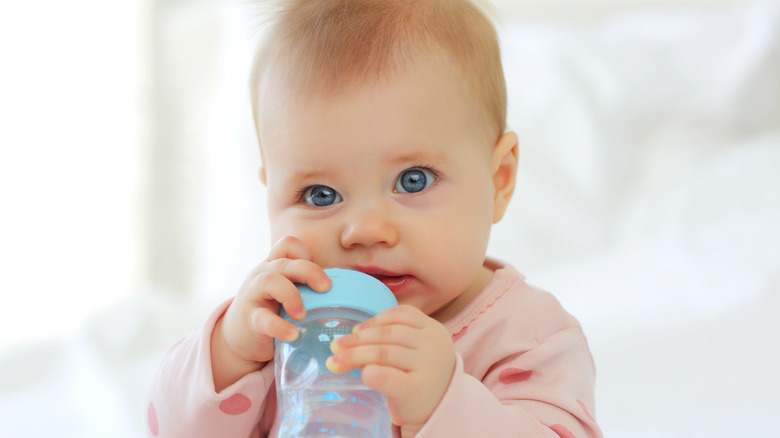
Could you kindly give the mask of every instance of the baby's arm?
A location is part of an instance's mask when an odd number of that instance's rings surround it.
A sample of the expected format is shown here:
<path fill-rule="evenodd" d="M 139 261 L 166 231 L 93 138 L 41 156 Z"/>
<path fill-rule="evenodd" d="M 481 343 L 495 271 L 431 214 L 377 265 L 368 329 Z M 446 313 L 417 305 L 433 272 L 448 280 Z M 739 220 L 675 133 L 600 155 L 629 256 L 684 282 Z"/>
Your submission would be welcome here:
<path fill-rule="evenodd" d="M 270 428 L 273 418 L 266 415 L 270 410 L 266 408 L 275 395 L 271 390 L 274 381 L 273 368 L 268 366 L 257 372 L 248 374 L 233 385 L 219 393 L 215 390 L 211 364 L 210 338 L 217 319 L 223 315 L 230 303 L 226 302 L 213 311 L 201 328 L 178 342 L 166 354 L 152 382 L 147 407 L 147 436 L 169 438 L 180 437 L 192 438 L 222 436 L 249 437 L 254 438 L 264 436 L 263 430 Z"/>
<path fill-rule="evenodd" d="M 419 434 L 417 438 L 445 436 L 481 436 L 502 437 L 509 436 L 567 438 L 597 438 L 602 436 L 593 416 L 593 398 L 594 372 L 592 360 L 584 337 L 579 327 L 572 326 L 561 330 L 545 340 L 534 349 L 514 354 L 496 362 L 480 380 L 466 373 L 462 357 L 458 356 L 456 369 L 449 387 L 436 410 Z"/>
<path fill-rule="evenodd" d="M 262 436 L 270 429 L 275 412 L 274 403 L 266 399 L 275 399 L 275 394 L 269 392 L 274 380 L 273 369 L 267 364 L 274 356 L 274 337 L 293 341 L 298 333 L 294 325 L 278 317 L 279 305 L 283 305 L 293 318 L 300 319 L 306 315 L 300 296 L 294 283 L 305 283 L 315 290 L 324 291 L 330 288 L 331 282 L 320 266 L 312 262 L 308 248 L 295 237 L 286 237 L 273 246 L 267 260 L 257 266 L 249 275 L 234 299 L 230 301 L 214 312 L 202 329 L 186 338 L 171 349 L 164 359 L 152 388 L 152 398 L 148 407 L 149 429 L 152 436 L 173 437 L 190 437 L 233 436 L 237 437 Z"/>

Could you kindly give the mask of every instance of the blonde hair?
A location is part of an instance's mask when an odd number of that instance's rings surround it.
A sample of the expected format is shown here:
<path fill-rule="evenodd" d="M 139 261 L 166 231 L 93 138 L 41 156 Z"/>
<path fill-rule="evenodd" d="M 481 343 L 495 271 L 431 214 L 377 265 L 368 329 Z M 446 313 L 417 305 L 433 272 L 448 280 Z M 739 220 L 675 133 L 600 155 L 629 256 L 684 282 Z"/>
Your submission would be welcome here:
<path fill-rule="evenodd" d="M 254 118 L 259 138 L 260 108 L 263 103 L 263 81 L 268 71 L 274 70 L 275 78 L 283 82 L 274 84 L 274 89 L 294 90 L 298 93 L 337 92 L 349 87 L 371 84 L 401 70 L 417 57 L 442 51 L 459 70 L 476 102 L 486 111 L 485 121 L 491 123 L 497 139 L 504 133 L 506 120 L 506 89 L 496 31 L 488 17 L 470 0 L 287 0 L 280 3 L 263 43 L 259 45 L 252 66 L 250 89 Z"/>

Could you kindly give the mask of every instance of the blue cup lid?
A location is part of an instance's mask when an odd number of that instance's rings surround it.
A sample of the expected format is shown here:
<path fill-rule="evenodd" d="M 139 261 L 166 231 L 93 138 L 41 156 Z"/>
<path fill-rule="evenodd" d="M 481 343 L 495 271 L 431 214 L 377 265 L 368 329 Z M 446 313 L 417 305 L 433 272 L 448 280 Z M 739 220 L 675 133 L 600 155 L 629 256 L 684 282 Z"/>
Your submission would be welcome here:
<path fill-rule="evenodd" d="M 372 276 L 354 270 L 339 268 L 328 268 L 323 271 L 332 279 L 332 287 L 327 292 L 321 293 L 315 291 L 303 284 L 297 284 L 306 311 L 327 307 L 345 307 L 357 309 L 375 315 L 398 304 L 395 297 L 387 286 Z M 287 317 L 286 312 L 282 312 L 283 317 Z"/>

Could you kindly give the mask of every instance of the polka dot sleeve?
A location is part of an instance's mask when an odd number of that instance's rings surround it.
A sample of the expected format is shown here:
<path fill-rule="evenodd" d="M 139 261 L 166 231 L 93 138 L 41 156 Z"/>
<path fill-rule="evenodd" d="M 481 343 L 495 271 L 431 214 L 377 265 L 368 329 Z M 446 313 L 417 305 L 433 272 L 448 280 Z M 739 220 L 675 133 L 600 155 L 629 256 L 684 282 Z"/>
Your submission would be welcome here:
<path fill-rule="evenodd" d="M 229 305 L 229 300 L 217 308 L 208 318 L 202 327 L 177 343 L 166 354 L 151 385 L 145 412 L 148 437 L 174 438 L 183 437 L 190 438 L 224 436 L 248 438 L 266 436 L 273 419 L 275 404 L 273 365 L 269 364 L 261 370 L 247 375 L 237 382 L 219 393 L 215 392 L 211 367 L 210 344 L 211 334 L 218 318 L 224 313 Z"/>
<path fill-rule="evenodd" d="M 417 437 L 459 436 L 581 438 L 600 438 L 602 434 L 594 416 L 595 367 L 585 337 L 577 320 L 565 311 L 551 294 L 528 285 L 522 276 L 511 267 L 496 270 L 492 281 L 471 304 L 447 323 L 457 352 L 457 364 L 446 393 Z"/>
<path fill-rule="evenodd" d="M 439 405 L 416 438 L 430 438 L 444 436 L 489 436 L 498 437 L 511 436 L 565 438 L 601 438 L 601 433 L 584 402 L 577 399 L 574 394 L 561 392 L 547 386 L 543 389 L 544 395 L 519 394 L 522 390 L 518 391 L 514 399 L 508 397 L 496 388 L 490 388 L 485 383 L 464 372 L 462 358 L 458 356 L 456 368 L 449 387 Z M 510 366 L 497 373 L 498 386 L 527 386 L 532 379 L 533 372 Z"/>

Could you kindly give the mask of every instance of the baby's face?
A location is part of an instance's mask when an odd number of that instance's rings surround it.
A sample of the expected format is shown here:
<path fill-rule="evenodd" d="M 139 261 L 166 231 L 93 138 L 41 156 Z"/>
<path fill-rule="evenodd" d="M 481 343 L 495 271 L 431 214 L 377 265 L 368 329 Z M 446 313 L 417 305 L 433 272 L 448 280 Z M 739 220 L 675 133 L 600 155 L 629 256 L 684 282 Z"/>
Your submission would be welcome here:
<path fill-rule="evenodd" d="M 274 241 L 291 234 L 306 243 L 318 265 L 351 267 L 376 276 L 392 289 L 400 303 L 413 305 L 433 316 L 455 313 L 489 278 L 482 266 L 494 213 L 493 141 L 476 122 L 477 112 L 456 75 L 442 68 L 423 64 L 382 84 L 288 103 L 265 117 L 262 132 L 271 237 Z"/>

